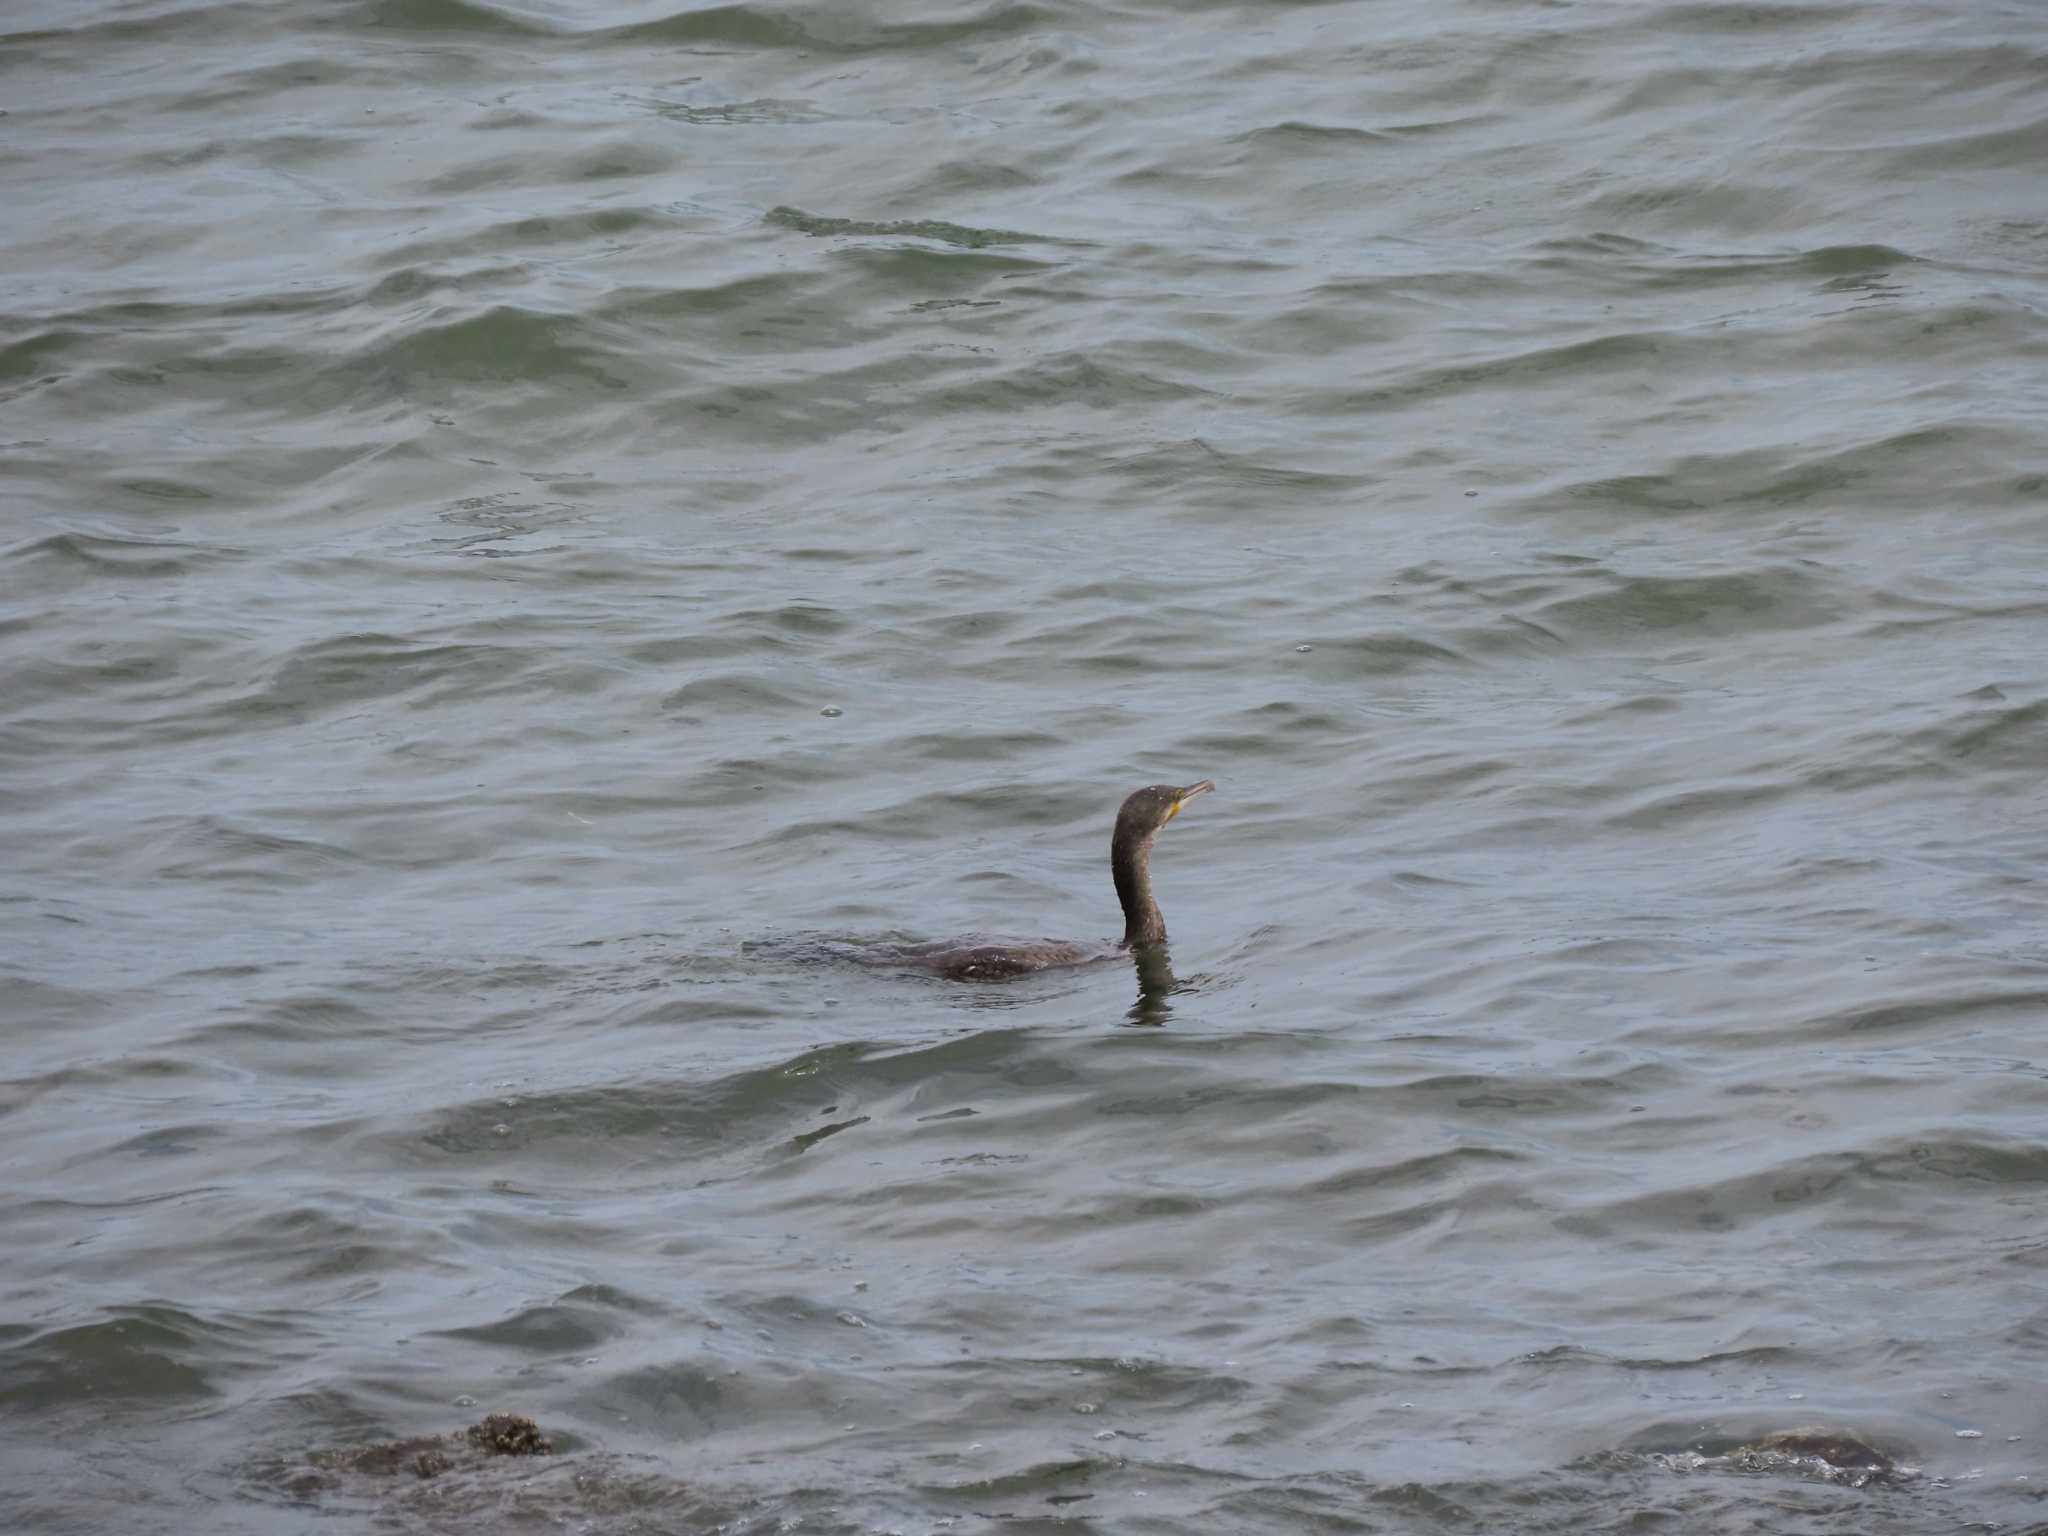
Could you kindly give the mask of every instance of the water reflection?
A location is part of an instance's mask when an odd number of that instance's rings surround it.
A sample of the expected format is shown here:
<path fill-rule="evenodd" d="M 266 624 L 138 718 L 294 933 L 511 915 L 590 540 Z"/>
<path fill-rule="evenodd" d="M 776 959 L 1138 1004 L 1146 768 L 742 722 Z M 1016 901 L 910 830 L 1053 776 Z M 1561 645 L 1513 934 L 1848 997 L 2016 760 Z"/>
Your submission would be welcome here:
<path fill-rule="evenodd" d="M 1138 946 L 1132 953 L 1138 982 L 1138 995 L 1126 1015 L 1127 1022 L 1135 1026 L 1163 1026 L 1173 1014 L 1169 997 L 1180 986 L 1172 970 L 1170 953 L 1165 946 Z"/>

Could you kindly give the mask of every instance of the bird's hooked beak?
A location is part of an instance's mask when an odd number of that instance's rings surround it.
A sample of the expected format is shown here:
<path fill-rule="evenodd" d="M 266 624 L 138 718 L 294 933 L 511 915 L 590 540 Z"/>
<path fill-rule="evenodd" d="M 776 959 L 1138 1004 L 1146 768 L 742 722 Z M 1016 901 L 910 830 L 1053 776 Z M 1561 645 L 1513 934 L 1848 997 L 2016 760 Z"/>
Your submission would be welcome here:
<path fill-rule="evenodd" d="M 1167 822 L 1175 818 L 1190 800 L 1215 789 L 1214 781 L 1204 780 L 1177 791 L 1175 801 L 1166 818 Z"/>

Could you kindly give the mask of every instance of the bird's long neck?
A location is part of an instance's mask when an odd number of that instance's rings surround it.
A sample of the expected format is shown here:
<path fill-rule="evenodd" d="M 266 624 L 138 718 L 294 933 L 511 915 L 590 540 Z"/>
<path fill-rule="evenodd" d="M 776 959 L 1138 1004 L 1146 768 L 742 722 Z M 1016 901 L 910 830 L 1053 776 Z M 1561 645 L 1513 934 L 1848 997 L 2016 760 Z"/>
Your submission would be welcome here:
<path fill-rule="evenodd" d="M 1163 917 L 1153 897 L 1149 868 L 1149 857 L 1152 840 L 1150 835 L 1127 835 L 1120 828 L 1112 843 L 1112 869 L 1114 882 L 1126 919 L 1124 947 L 1164 944 L 1166 937 Z"/>

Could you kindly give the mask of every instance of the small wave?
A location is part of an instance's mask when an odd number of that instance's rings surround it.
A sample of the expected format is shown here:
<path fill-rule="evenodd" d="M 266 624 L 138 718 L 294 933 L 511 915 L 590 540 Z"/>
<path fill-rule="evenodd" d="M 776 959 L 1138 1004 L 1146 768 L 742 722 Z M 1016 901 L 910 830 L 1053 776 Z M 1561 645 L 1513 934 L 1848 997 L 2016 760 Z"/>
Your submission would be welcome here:
<path fill-rule="evenodd" d="M 772 209 L 765 215 L 766 222 L 816 237 L 888 237 L 927 240 L 972 249 L 996 245 L 1042 242 L 1043 236 L 995 228 L 978 228 L 937 220 L 875 221 L 814 215 L 793 207 L 783 206 Z"/>
<path fill-rule="evenodd" d="M 1544 626 L 1582 645 L 1654 638 L 1661 643 L 1680 637 L 1753 634 L 1760 630 L 1795 631 L 1831 624 L 1841 617 L 1844 604 L 1826 581 L 1806 570 L 1782 566 L 1751 571 L 1686 577 L 1606 576 L 1603 590 L 1556 598 L 1536 610 Z"/>
<path fill-rule="evenodd" d="M 1626 516 L 1670 517 L 1831 509 L 1845 504 L 1918 513 L 1931 498 L 1964 493 L 1996 503 L 2023 497 L 2027 475 L 2000 473 L 2024 451 L 2012 430 L 2000 425 L 1936 421 L 1840 447 L 1814 444 L 1757 447 L 1726 454 L 1692 454 L 1631 472 L 1556 482 L 1515 498 L 1525 511 L 1577 518 L 1594 508 Z"/>
<path fill-rule="evenodd" d="M 648 143 L 631 136 L 619 136 L 607 144 L 583 145 L 539 164 L 531 156 L 510 156 L 468 161 L 421 182 L 421 191 L 437 197 L 456 197 L 504 187 L 527 187 L 546 182 L 575 183 L 657 177 L 667 172 L 677 159 L 669 147 Z M 585 221 L 604 222 L 603 212 L 567 214 L 561 220 L 572 232 Z M 552 233 L 553 218 L 520 220 L 518 226 L 534 226 L 549 230 L 552 239 L 566 238 Z M 625 227 L 632 228 L 639 221 L 625 221 Z"/>
<path fill-rule="evenodd" d="M 233 551 L 170 540 L 67 531 L 30 540 L 0 552 L 0 565 L 34 566 L 40 564 L 67 567 L 76 572 L 127 578 L 160 579 L 187 575 L 231 557 Z"/>
<path fill-rule="evenodd" d="M 352 18 L 355 25 L 372 29 L 411 32 L 468 34 L 480 37 L 512 37 L 535 38 L 548 36 L 553 29 L 505 9 L 474 0 L 367 0 L 356 8 Z"/>
<path fill-rule="evenodd" d="M 520 1355 L 547 1356 L 589 1352 L 627 1333 L 632 1323 L 601 1308 L 564 1302 L 526 1306 L 491 1323 L 435 1330 L 436 1336 L 474 1342 Z"/>
<path fill-rule="evenodd" d="M 1923 258 L 1896 247 L 1879 244 L 1828 245 L 1802 251 L 1754 253 L 1702 253 L 1612 235 L 1545 240 L 1533 247 L 1537 266 L 1566 271 L 1601 286 L 1645 291 L 1696 290 L 1725 286 L 1753 287 L 1756 283 L 1790 279 L 1803 283 L 1835 283 L 1905 270 L 1922 264 Z"/>
<path fill-rule="evenodd" d="M 762 98 L 744 101 L 699 104 L 648 97 L 641 102 L 652 115 L 695 126 L 735 127 L 768 124 L 812 124 L 836 120 L 836 114 L 820 111 L 803 101 Z"/>
<path fill-rule="evenodd" d="M 1818 1039 L 1920 1035 L 1940 1037 L 1961 1024 L 1983 1026 L 1999 1022 L 2022 1023 L 2048 1012 L 2048 988 L 2017 987 L 2009 989 L 1960 990 L 1927 997 L 1874 1002 L 1860 1001 L 1806 1018 L 1800 1027 L 1808 1037 Z"/>
<path fill-rule="evenodd" d="M 1250 131 L 1239 136 L 1237 142 L 1253 148 L 1273 148 L 1289 152 L 1303 148 L 1318 149 L 1344 149 L 1395 144 L 1400 141 L 1394 133 L 1351 125 L 1286 121 Z"/>
<path fill-rule="evenodd" d="M 602 35 L 619 42 L 690 47 L 704 45 L 761 48 L 797 48 L 829 54 L 884 53 L 898 55 L 928 49 L 953 48 L 1056 29 L 1062 22 L 1057 12 L 1018 0 L 1000 0 L 977 13 L 953 20 L 874 22 L 843 6 L 716 5 L 607 29 Z"/>
<path fill-rule="evenodd" d="M 778 687 L 756 673 L 730 672 L 697 678 L 672 690 L 661 701 L 662 709 L 686 720 L 713 716 L 729 719 L 737 715 L 794 713 L 807 703 L 794 693 Z"/>
<path fill-rule="evenodd" d="M 476 691 L 508 686 L 537 659 L 517 647 L 461 643 L 438 643 L 374 632 L 329 637 L 299 646 L 276 665 L 261 687 L 243 696 L 234 707 L 246 717 L 282 716 L 298 720 L 366 699 L 391 698 L 420 691 L 430 701 L 449 689 L 470 698 Z"/>
<path fill-rule="evenodd" d="M 1659 7 L 1654 16 L 1654 25 L 1659 36 L 1675 32 L 1736 33 L 1772 32 L 1837 27 L 1857 14 L 1859 6 L 1822 3 L 1810 4 L 1759 3 L 1755 0 L 1691 0 Z"/>
<path fill-rule="evenodd" d="M 68 371 L 63 365 L 65 359 L 83 350 L 92 338 L 80 328 L 52 327 L 0 345 L 0 400 L 13 398 L 30 386 L 38 387 L 62 381 Z"/>
<path fill-rule="evenodd" d="M 1357 387 L 1315 390 L 1298 398 L 1298 408 L 1307 414 L 1340 416 L 1434 405 L 1446 398 L 1489 390 L 1540 386 L 1547 391 L 1562 387 L 1569 378 L 1623 374 L 1669 362 L 1671 353 L 1685 344 L 1680 337 L 1653 332 L 1623 332 L 1518 350 L 1491 358 L 1405 369 L 1381 382 Z"/>
<path fill-rule="evenodd" d="M 919 404 L 923 412 L 1025 413 L 1040 409 L 1077 406 L 1106 410 L 1176 401 L 1211 400 L 1216 392 L 1207 387 L 1128 365 L 1091 351 L 1074 351 L 1042 357 L 992 373 L 982 369 L 965 382 L 928 388 Z"/>
<path fill-rule="evenodd" d="M 112 1308 L 94 1321 L 32 1330 L 24 1329 L 12 1340 L 0 1339 L 0 1405 L 33 1413 L 49 1412 L 74 1404 L 159 1402 L 219 1397 L 223 1386 L 217 1378 L 245 1363 L 250 1346 L 241 1329 L 169 1305 L 149 1304 Z"/>
<path fill-rule="evenodd" d="M 1956 176 L 1972 172 L 2007 170 L 2030 174 L 2039 169 L 2044 141 L 2048 143 L 2048 118 L 2015 125 L 1945 136 L 1893 149 L 1882 155 L 1889 170 L 1902 178 L 1917 178 L 1929 175 Z"/>
<path fill-rule="evenodd" d="M 559 398 L 574 383 L 614 392 L 631 386 L 630 368 L 580 319 L 500 303 L 478 313 L 389 329 L 350 358 L 345 367 L 361 384 L 363 392 L 410 400 L 451 384 L 481 383 L 541 386 Z"/>

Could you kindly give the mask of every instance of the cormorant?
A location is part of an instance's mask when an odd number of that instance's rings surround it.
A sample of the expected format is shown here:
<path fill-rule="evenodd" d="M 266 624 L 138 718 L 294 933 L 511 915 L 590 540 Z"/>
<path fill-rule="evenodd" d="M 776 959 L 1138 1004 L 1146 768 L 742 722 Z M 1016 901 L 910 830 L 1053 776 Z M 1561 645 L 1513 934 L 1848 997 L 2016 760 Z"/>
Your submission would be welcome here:
<path fill-rule="evenodd" d="M 1155 785 L 1136 790 L 1123 800 L 1111 839 L 1111 873 L 1125 918 L 1124 938 L 1116 944 L 1049 940 L 1008 942 L 965 938 L 910 945 L 884 946 L 863 952 L 860 958 L 868 964 L 910 966 L 956 980 L 1001 980 L 1048 969 L 1086 965 L 1163 950 L 1167 938 L 1164 920 L 1153 895 L 1148 860 L 1156 834 L 1194 798 L 1215 789 L 1214 781 L 1204 780 L 1185 787 Z"/>

